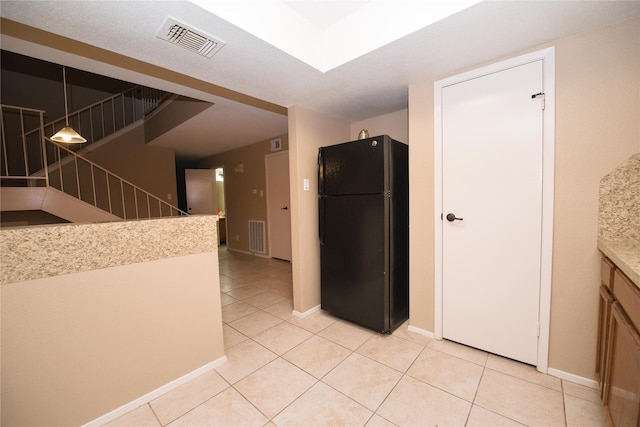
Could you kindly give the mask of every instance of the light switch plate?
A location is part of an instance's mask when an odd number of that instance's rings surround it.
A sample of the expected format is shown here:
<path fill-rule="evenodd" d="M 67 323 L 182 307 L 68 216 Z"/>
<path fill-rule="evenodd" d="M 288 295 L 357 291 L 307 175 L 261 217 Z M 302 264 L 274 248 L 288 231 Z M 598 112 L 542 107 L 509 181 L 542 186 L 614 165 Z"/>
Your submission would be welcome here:
<path fill-rule="evenodd" d="M 304 191 L 308 191 L 310 190 L 310 186 L 309 179 L 303 179 L 303 187 Z"/>

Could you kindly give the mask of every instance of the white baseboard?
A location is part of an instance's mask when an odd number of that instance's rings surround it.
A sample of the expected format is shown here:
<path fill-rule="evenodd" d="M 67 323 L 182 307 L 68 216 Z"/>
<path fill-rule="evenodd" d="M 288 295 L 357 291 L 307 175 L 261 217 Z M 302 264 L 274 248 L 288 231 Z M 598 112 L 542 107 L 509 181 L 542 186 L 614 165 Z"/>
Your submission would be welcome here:
<path fill-rule="evenodd" d="M 425 336 L 432 339 L 435 339 L 436 337 L 434 333 L 411 325 L 409 325 L 407 329 L 410 332 L 417 333 L 417 334 Z"/>
<path fill-rule="evenodd" d="M 596 389 L 599 388 L 597 381 L 559 370 L 551 368 L 548 368 L 547 373 L 552 376 L 574 383 Z"/>
<path fill-rule="evenodd" d="M 227 356 L 222 357 L 203 366 L 160 387 L 112 411 L 85 424 L 83 427 L 88 427 L 101 426 L 120 417 L 121 416 L 141 406 L 150 402 L 156 398 L 176 388 L 201 375 L 210 371 L 227 362 Z"/>
<path fill-rule="evenodd" d="M 252 255 L 252 252 L 241 250 L 233 248 L 229 248 L 228 244 L 227 246 L 227 250 L 230 251 L 244 254 L 251 255 Z"/>
<path fill-rule="evenodd" d="M 267 259 L 271 258 L 268 254 L 264 254 L 255 252 L 241 250 L 233 248 L 229 248 L 227 244 L 227 250 L 230 251 L 258 257 L 263 258 L 267 258 Z"/>
<path fill-rule="evenodd" d="M 269 259 L 272 258 L 267 254 L 263 254 L 255 252 L 250 252 L 252 255 L 257 257 Z"/>
<path fill-rule="evenodd" d="M 558 378 L 564 380 L 581 385 L 595 389 L 599 388 L 598 382 L 592 379 L 587 378 L 556 369 L 548 368 L 547 370 L 547 374 Z M 437 339 L 434 333 L 429 331 L 418 328 L 414 326 L 408 325 L 408 331 L 422 335 L 432 339 Z"/>
<path fill-rule="evenodd" d="M 587 378 L 556 369 L 548 368 L 547 371 L 548 375 L 556 377 L 560 379 L 595 389 L 599 388 L 598 382 L 592 379 Z M 416 333 L 425 336 L 429 338 L 436 339 L 435 333 L 428 331 L 410 325 L 408 327 L 408 331 Z"/>
<path fill-rule="evenodd" d="M 322 306 L 318 305 L 304 312 L 299 312 L 295 310 L 293 311 L 293 315 L 300 318 L 304 318 L 316 312 L 320 311 L 321 307 Z"/>

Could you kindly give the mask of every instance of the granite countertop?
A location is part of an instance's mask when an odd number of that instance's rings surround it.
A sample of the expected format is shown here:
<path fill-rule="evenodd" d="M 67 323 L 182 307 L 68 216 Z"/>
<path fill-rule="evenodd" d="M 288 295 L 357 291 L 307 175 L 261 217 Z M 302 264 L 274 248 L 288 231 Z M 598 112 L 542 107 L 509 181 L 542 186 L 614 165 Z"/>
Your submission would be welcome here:
<path fill-rule="evenodd" d="M 632 240 L 598 240 L 598 249 L 614 263 L 636 286 L 640 287 L 640 241 Z"/>
<path fill-rule="evenodd" d="M 598 228 L 598 249 L 617 265 L 620 270 L 636 285 L 640 287 L 640 152 L 633 155 L 600 180 L 599 197 Z"/>
<path fill-rule="evenodd" d="M 64 224 L 44 226 L 7 228 L 0 230 L 0 252 L 2 256 L 2 268 L 0 272 L 0 285 L 10 283 L 79 272 L 207 252 L 217 250 L 217 240 L 215 222 L 218 216 L 210 215 L 194 215 L 183 217 L 171 217 L 142 220 L 79 224 Z"/>

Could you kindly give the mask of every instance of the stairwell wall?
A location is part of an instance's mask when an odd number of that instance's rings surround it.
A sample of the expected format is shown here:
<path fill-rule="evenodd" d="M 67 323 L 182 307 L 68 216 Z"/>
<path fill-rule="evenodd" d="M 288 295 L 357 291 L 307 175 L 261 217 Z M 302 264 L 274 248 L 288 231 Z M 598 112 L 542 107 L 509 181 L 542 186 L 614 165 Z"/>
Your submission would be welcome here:
<path fill-rule="evenodd" d="M 61 65 L 33 58 L 2 50 L 1 55 L 0 91 L 2 104 L 45 110 L 45 122 L 64 117 L 65 112 L 64 107 L 62 72 Z M 67 67 L 67 84 L 68 108 L 70 113 L 105 99 L 111 96 L 131 88 L 134 84 Z"/>
<path fill-rule="evenodd" d="M 125 132 L 119 133 L 108 142 L 82 155 L 86 158 L 172 205 L 177 207 L 177 192 L 175 154 L 174 149 L 150 146 L 145 143 L 144 125 L 140 124 Z"/>

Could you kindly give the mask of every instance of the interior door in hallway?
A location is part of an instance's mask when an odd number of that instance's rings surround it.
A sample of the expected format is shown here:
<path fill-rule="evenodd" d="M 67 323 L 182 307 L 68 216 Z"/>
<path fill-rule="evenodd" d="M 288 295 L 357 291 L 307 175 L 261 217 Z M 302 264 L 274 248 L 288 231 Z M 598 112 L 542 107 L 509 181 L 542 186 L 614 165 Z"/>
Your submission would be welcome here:
<path fill-rule="evenodd" d="M 185 172 L 187 207 L 189 214 L 215 214 L 217 210 L 215 201 L 216 199 L 215 171 L 211 169 L 186 169 Z"/>
<path fill-rule="evenodd" d="M 543 63 L 539 60 L 444 87 L 442 93 L 442 331 L 445 338 L 530 364 L 537 365 L 540 290 L 542 206 L 543 102 L 537 94 L 543 91 Z"/>
<path fill-rule="evenodd" d="M 291 260 L 291 224 L 290 207 L 289 184 L 289 168 L 288 151 L 284 151 L 276 154 L 266 155 L 265 160 L 266 178 L 269 239 L 270 253 L 271 257 L 289 261 Z"/>

